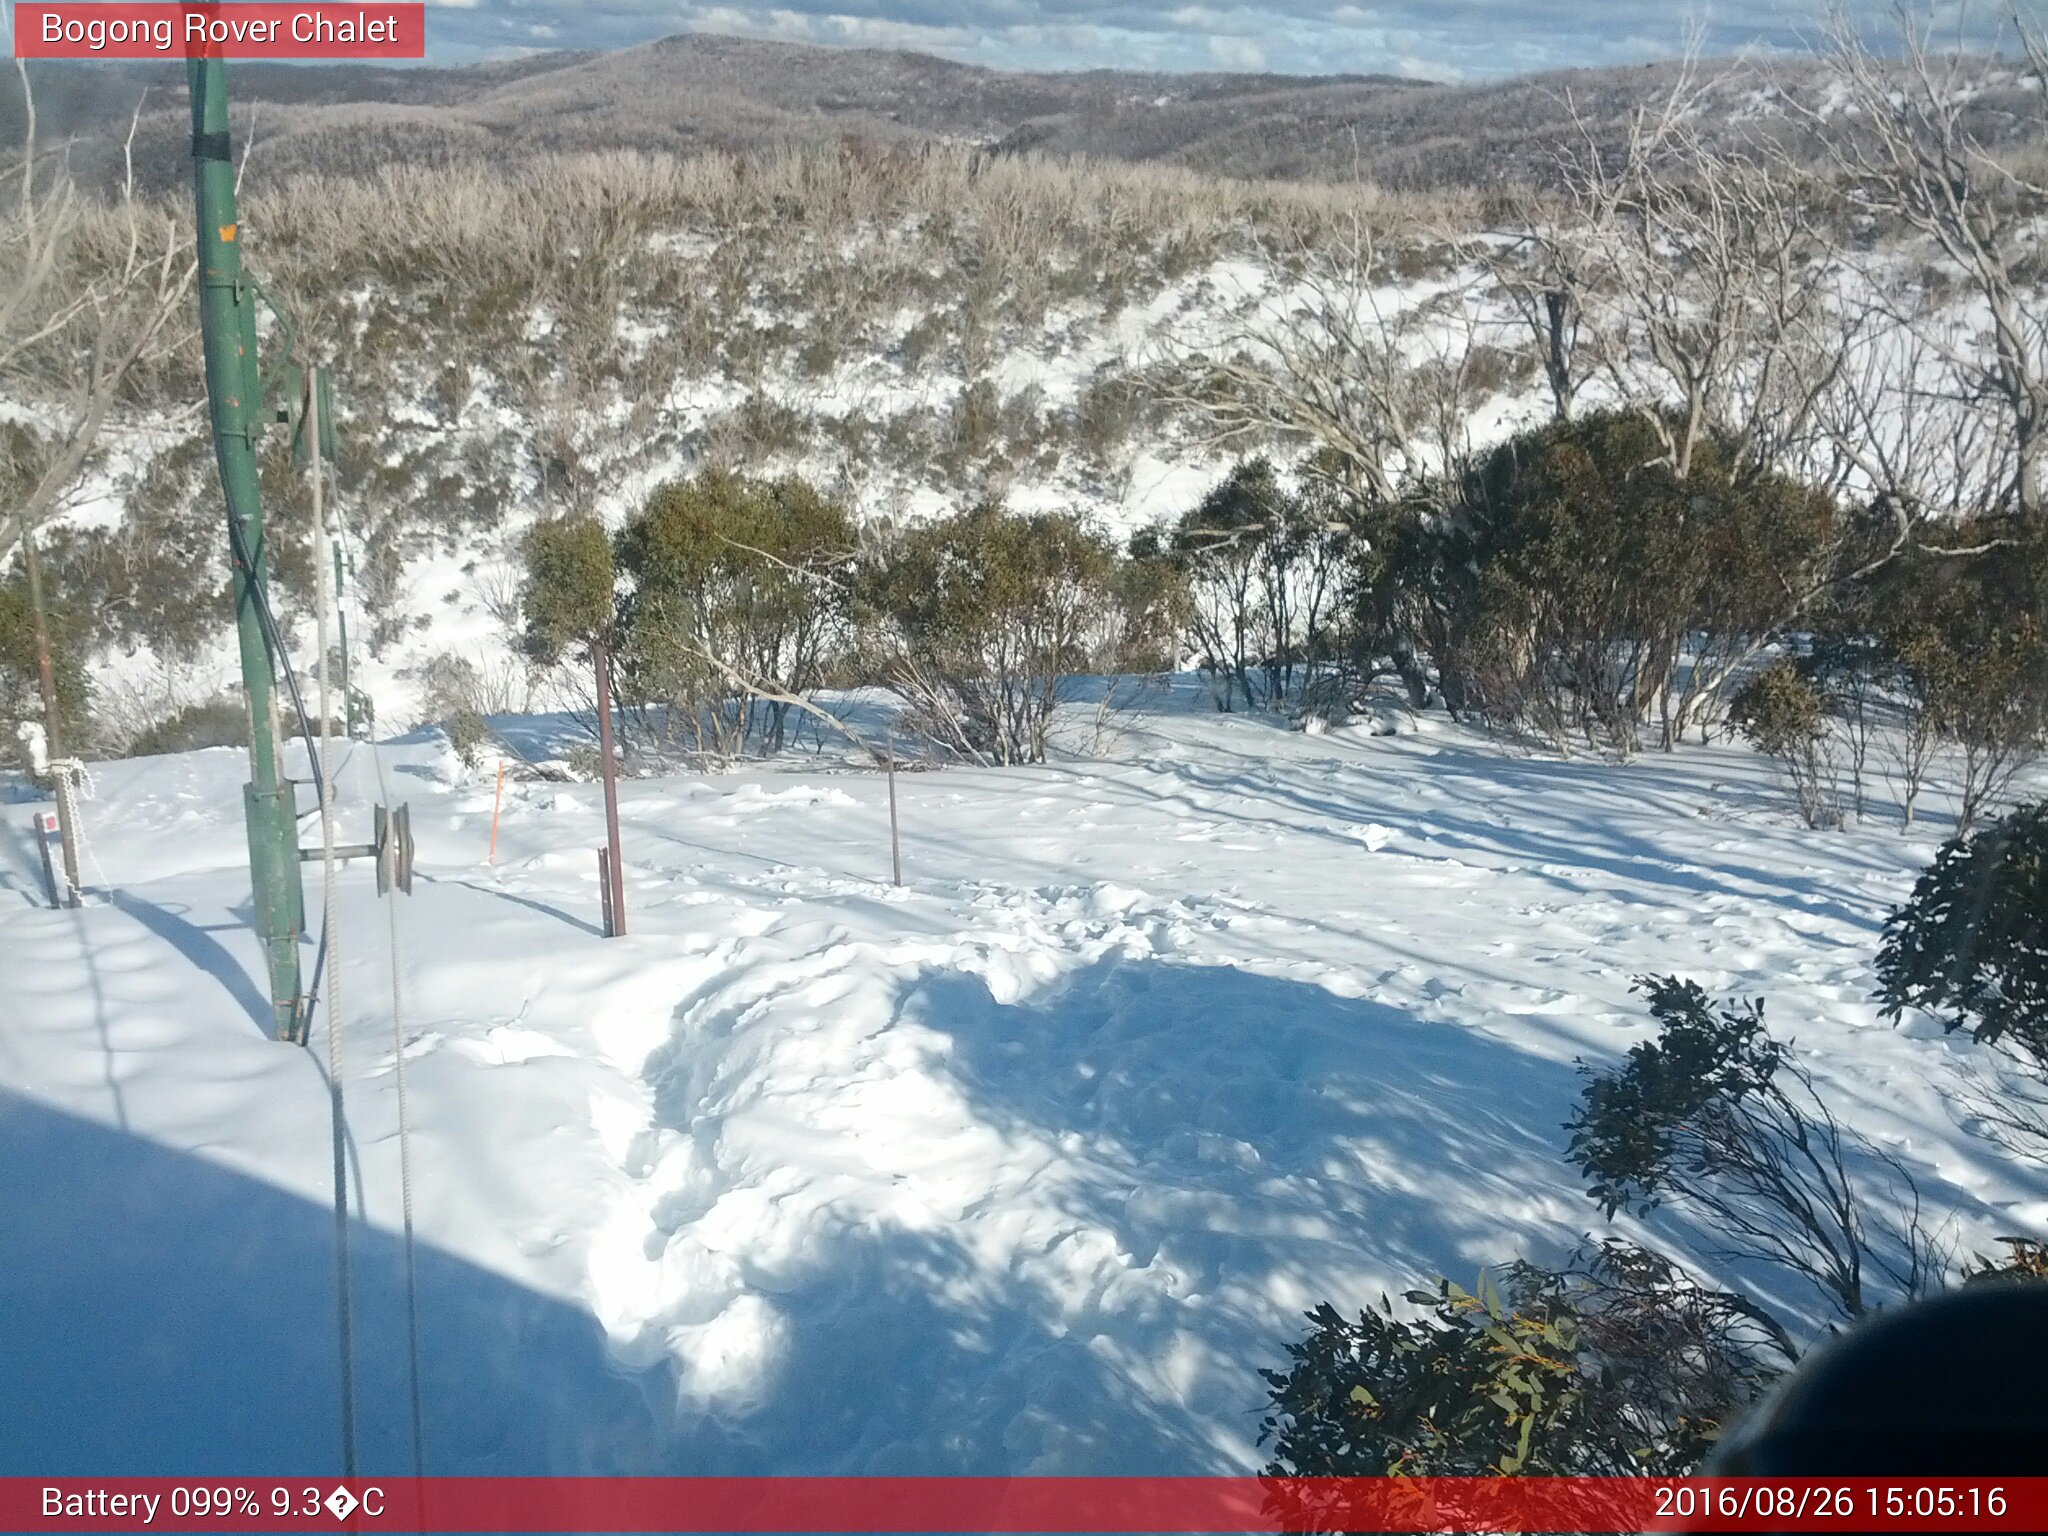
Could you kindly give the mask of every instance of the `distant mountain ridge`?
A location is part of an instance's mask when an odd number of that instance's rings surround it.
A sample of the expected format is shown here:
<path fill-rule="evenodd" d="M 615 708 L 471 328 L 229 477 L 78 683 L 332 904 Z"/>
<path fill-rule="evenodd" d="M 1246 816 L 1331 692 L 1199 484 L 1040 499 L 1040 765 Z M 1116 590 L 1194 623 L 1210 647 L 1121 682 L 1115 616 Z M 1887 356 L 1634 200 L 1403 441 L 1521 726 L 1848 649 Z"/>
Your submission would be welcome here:
<path fill-rule="evenodd" d="M 1674 65 L 1568 72 L 1472 86 L 1423 83 L 1391 75 L 1160 74 L 1101 70 L 1071 73 L 1007 72 L 926 55 L 685 33 L 615 52 L 554 52 L 512 61 L 454 67 L 298 66 L 250 61 L 231 70 L 239 129 L 253 116 L 261 149 L 256 174 L 360 170 L 389 160 L 485 160 L 574 149 L 738 150 L 847 137 L 884 144 L 939 139 L 985 143 L 995 149 L 1161 162 L 1232 177 L 1351 178 L 1415 187 L 1487 184 L 1546 155 L 1571 132 L 1566 92 L 1595 117 L 1609 119 L 1670 85 Z M 161 185 L 184 175 L 183 68 L 177 64 L 44 65 L 35 75 L 44 136 L 75 139 L 74 153 L 98 175 L 112 172 L 130 115 L 143 103 L 136 159 L 143 179 Z M 0 98 L 0 130 L 19 132 L 18 86 Z"/>

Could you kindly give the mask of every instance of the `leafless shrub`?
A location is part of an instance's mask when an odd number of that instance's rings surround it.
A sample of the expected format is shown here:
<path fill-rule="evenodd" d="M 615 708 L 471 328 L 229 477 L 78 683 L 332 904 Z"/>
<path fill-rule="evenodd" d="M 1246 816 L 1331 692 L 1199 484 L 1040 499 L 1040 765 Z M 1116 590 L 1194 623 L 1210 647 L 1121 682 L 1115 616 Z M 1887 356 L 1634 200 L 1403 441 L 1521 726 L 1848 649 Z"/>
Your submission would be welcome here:
<path fill-rule="evenodd" d="M 1253 243 L 1266 270 L 1293 274 L 1293 288 L 1279 298 L 1240 305 L 1221 331 L 1190 356 L 1156 358 L 1169 406 L 1207 424 L 1206 442 L 1214 449 L 1250 455 L 1285 446 L 1316 448 L 1326 473 L 1362 502 L 1389 505 L 1425 470 L 1457 461 L 1463 450 L 1467 396 L 1462 362 L 1476 339 L 1464 311 L 1466 292 L 1461 284 L 1442 284 L 1418 294 L 1391 283 L 1382 233 L 1356 213 L 1346 224 L 1307 236 L 1257 236 Z M 1411 351 L 1437 349 L 1437 369 L 1416 367 Z M 1430 447 L 1439 455 L 1435 466 L 1425 456 Z"/>
<path fill-rule="evenodd" d="M 448 651 L 436 652 L 414 671 L 421 692 L 421 723 L 440 723 L 459 715 L 522 715 L 532 710 L 539 684 L 535 667 L 509 649 L 468 655 Z"/>

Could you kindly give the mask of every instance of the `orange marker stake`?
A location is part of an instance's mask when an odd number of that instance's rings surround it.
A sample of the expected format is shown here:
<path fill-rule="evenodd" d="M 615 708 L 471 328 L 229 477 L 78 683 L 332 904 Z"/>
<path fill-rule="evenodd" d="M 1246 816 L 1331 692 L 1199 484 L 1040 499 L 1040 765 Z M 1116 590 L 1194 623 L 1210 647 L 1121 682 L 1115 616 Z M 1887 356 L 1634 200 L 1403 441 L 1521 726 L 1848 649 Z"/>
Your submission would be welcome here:
<path fill-rule="evenodd" d="M 501 758 L 498 771 L 491 833 L 489 863 L 494 866 L 505 771 L 505 761 Z"/>

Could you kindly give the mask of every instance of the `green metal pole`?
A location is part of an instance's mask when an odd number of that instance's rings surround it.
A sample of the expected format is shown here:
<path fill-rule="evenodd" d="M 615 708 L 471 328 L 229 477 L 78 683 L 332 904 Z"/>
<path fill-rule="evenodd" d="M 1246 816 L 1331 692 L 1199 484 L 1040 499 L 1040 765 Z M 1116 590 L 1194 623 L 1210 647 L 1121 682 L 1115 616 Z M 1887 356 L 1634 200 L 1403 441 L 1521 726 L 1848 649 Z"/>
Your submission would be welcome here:
<path fill-rule="evenodd" d="M 230 532 L 234 596 L 250 728 L 251 780 L 244 791 L 256 925 L 266 951 L 276 1038 L 293 1040 L 298 1034 L 302 1008 L 299 942 L 305 916 L 293 789 L 280 775 L 281 749 L 275 690 L 275 665 L 258 616 L 257 593 L 268 591 L 256 451 L 263 409 L 257 351 L 255 292 L 243 277 L 223 59 L 213 57 L 188 60 L 193 127 L 202 339 L 214 442 Z"/>
<path fill-rule="evenodd" d="M 332 552 L 335 609 L 338 626 L 339 676 L 344 705 L 345 733 L 353 740 L 358 736 L 358 713 L 355 694 L 352 686 L 348 631 L 343 593 L 344 571 L 341 541 L 335 539 Z M 315 474 L 321 471 L 316 459 Z M 323 408 L 322 419 L 326 420 Z"/>

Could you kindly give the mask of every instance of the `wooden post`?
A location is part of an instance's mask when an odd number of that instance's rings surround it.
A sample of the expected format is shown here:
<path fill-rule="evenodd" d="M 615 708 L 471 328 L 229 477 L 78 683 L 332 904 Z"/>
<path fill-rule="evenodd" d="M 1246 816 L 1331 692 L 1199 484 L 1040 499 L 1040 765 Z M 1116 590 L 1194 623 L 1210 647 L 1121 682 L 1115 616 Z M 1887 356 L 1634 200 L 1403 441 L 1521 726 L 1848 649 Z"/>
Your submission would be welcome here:
<path fill-rule="evenodd" d="M 46 751 L 52 765 L 66 758 L 36 547 L 31 531 L 23 529 L 22 545 L 30 596 L 38 664 Z M 81 882 L 68 792 L 60 783 L 56 798 L 65 880 L 65 906 L 79 907 Z"/>
<path fill-rule="evenodd" d="M 894 751 L 893 730 L 888 733 L 886 758 L 892 863 L 893 884 L 898 887 L 903 885 L 896 783 L 896 763 Z"/>
<path fill-rule="evenodd" d="M 608 646 L 602 640 L 593 642 L 592 648 L 596 671 L 598 715 L 607 826 L 607 891 L 611 910 L 610 937 L 626 932 L 626 925 L 617 799 L 616 762 L 612 717 L 612 680 Z"/>
<path fill-rule="evenodd" d="M 490 842 L 489 863 L 494 866 L 505 773 L 505 760 L 501 757 L 498 769 Z"/>
<path fill-rule="evenodd" d="M 597 851 L 600 885 L 601 913 L 603 936 L 609 938 L 616 933 L 610 858 L 607 850 L 602 848 Z"/>

